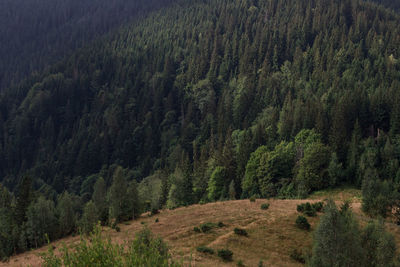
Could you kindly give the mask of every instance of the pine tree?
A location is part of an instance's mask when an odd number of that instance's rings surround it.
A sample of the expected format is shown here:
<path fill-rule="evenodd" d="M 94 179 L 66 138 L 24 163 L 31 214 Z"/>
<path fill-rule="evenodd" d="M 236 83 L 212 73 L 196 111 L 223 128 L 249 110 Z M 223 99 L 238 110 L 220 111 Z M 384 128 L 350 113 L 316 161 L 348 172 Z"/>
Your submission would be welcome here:
<path fill-rule="evenodd" d="M 128 185 L 126 180 L 124 176 L 122 167 L 118 166 L 115 171 L 113 177 L 113 181 L 108 193 L 109 209 L 109 220 L 115 220 L 116 222 L 120 222 L 126 218 L 124 213 L 127 203 L 125 202 L 126 198 L 127 191 Z"/>

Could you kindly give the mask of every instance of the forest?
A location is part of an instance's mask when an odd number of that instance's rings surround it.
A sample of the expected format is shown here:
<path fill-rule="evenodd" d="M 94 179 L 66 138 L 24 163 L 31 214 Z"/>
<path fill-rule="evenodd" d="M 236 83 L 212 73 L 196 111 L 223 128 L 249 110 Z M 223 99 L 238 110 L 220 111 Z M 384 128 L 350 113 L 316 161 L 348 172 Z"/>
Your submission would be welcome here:
<path fill-rule="evenodd" d="M 128 15 L 117 18 L 111 14 L 107 25 L 99 15 L 81 25 L 79 18 L 85 14 L 57 16 L 58 22 L 47 21 L 47 27 L 54 26 L 54 33 L 38 36 L 24 52 L 41 45 L 41 38 L 56 38 L 62 46 L 43 49 L 14 66 L 10 63 L 14 58 L 5 59 L 0 65 L 3 87 L 0 96 L 0 256 L 5 258 L 15 253 L 46 244 L 45 234 L 52 240 L 80 231 L 89 233 L 97 221 L 111 225 L 134 218 L 143 212 L 221 200 L 247 198 L 303 198 L 317 190 L 347 185 L 362 189 L 364 211 L 372 217 L 385 217 L 400 204 L 400 18 L 394 1 L 391 10 L 377 4 L 358 0 L 264 0 L 177 0 L 113 31 L 90 44 L 88 40 L 130 19 Z M 23 46 L 30 37 L 32 31 L 28 30 L 17 37 Z M 0 55 L 10 52 L 9 44 L 1 42 Z M 11 74 L 24 79 L 16 84 L 9 78 Z M 72 33 L 83 37 L 68 41 Z M 112 1 L 115 11 L 119 10 L 118 1 Z M 44 65 L 47 69 L 28 75 L 32 70 L 40 70 Z M 9 28 L 0 26 L 0 35 Z M 38 32 L 44 27 L 39 20 Z"/>

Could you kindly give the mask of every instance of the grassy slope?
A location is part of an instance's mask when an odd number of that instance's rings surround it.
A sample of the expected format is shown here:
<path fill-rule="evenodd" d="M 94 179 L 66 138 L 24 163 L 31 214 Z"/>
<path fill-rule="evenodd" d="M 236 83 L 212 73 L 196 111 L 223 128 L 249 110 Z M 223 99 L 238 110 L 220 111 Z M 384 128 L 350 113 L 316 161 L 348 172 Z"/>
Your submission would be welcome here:
<path fill-rule="evenodd" d="M 296 205 L 308 200 L 260 200 L 252 203 L 248 200 L 242 200 L 212 203 L 204 205 L 195 205 L 174 210 L 166 210 L 157 215 L 151 217 L 143 216 L 139 220 L 120 225 L 122 232 L 117 232 L 108 228 L 104 228 L 105 235 L 109 235 L 115 242 L 122 243 L 132 238 L 136 232 L 146 225 L 156 234 L 164 238 L 167 242 L 175 259 L 183 259 L 184 263 L 191 262 L 193 266 L 236 266 L 237 260 L 242 260 L 245 266 L 257 266 L 260 260 L 264 261 L 264 266 L 302 266 L 290 258 L 290 252 L 296 248 L 311 248 L 312 233 L 300 230 L 295 227 L 294 222 L 297 216 Z M 360 212 L 359 191 L 345 188 L 340 190 L 320 192 L 311 196 L 312 201 L 323 199 L 328 196 L 338 200 L 351 198 L 353 202 L 352 206 L 359 220 L 363 224 L 369 220 Z M 36 266 L 40 265 L 39 253 L 44 252 L 48 248 L 42 248 L 37 250 L 24 253 L 11 258 L 7 264 L 0 263 L 0 266 L 25 266 L 29 264 Z M 230 263 L 224 263 L 215 255 L 209 256 L 196 251 L 197 246 L 207 246 L 215 249 L 228 248 L 234 252 L 234 261 Z M 227 225 L 222 228 L 215 229 L 208 233 L 194 233 L 193 227 L 206 222 L 221 222 Z M 62 247 L 63 242 L 70 246 L 79 241 L 79 237 L 70 237 L 51 244 L 56 247 Z M 396 225 L 388 223 L 387 227 L 395 235 L 398 247 L 400 247 L 400 231 Z M 247 237 L 236 236 L 232 231 L 235 227 L 245 228 L 250 235 Z M 260 210 L 260 204 L 269 202 L 271 207 L 267 210 Z M 308 218 L 314 230 L 319 218 Z M 159 222 L 154 222 L 157 217 Z"/>

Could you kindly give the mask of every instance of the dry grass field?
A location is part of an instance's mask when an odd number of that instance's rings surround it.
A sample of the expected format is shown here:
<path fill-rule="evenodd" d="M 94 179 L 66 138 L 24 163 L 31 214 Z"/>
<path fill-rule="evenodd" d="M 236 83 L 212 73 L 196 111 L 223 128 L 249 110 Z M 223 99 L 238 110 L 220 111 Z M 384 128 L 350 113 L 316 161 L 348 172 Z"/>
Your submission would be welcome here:
<path fill-rule="evenodd" d="M 179 208 L 174 210 L 163 210 L 159 214 L 152 216 L 143 215 L 140 219 L 119 225 L 122 231 L 118 232 L 109 228 L 103 228 L 104 236 L 108 236 L 115 242 L 122 243 L 128 241 L 134 237 L 135 233 L 146 225 L 153 233 L 162 237 L 168 244 L 174 259 L 182 261 L 185 266 L 235 266 L 240 259 L 245 266 L 257 266 L 261 259 L 265 266 L 302 266 L 289 257 L 292 250 L 302 248 L 311 249 L 312 237 L 312 231 L 316 226 L 320 216 L 308 219 L 311 225 L 311 231 L 309 232 L 298 229 L 295 225 L 295 221 L 298 215 L 296 208 L 297 204 L 322 200 L 327 196 L 335 198 L 339 201 L 345 198 L 353 200 L 352 207 L 362 225 L 369 220 L 360 212 L 359 192 L 350 190 L 344 190 L 335 192 L 327 192 L 314 195 L 308 200 L 272 200 L 259 199 L 254 202 L 243 200 L 220 202 Z M 31 251 L 12 257 L 8 263 L 0 263 L 0 266 L 40 266 L 41 260 L 39 254 L 48 250 L 44 247 L 37 250 Z M 196 251 L 197 246 L 205 246 L 217 249 L 227 248 L 233 251 L 233 261 L 229 263 L 224 262 L 215 255 L 204 254 Z M 216 223 L 223 222 L 226 226 L 219 228 L 215 228 L 207 233 L 196 233 L 192 228 L 206 222 Z M 71 248 L 79 241 L 79 237 L 69 237 L 50 244 L 58 249 L 65 244 Z M 388 223 L 387 227 L 395 236 L 400 248 L 400 232 L 394 224 Z M 247 230 L 248 237 L 236 235 L 233 230 L 236 226 Z M 260 209 L 261 203 L 269 203 L 270 207 L 266 210 Z"/>

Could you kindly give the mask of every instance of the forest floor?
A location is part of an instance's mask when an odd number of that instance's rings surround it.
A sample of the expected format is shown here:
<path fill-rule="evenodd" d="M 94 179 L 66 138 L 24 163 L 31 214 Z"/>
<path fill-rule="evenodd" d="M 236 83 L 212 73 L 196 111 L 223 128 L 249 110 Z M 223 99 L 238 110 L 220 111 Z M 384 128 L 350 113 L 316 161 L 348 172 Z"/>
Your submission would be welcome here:
<path fill-rule="evenodd" d="M 299 200 L 257 199 L 255 203 L 248 200 L 226 201 L 179 208 L 174 210 L 162 210 L 159 214 L 151 216 L 143 215 L 137 220 L 119 224 L 121 231 L 117 232 L 106 226 L 103 230 L 104 236 L 109 236 L 114 242 L 123 243 L 133 239 L 136 233 L 146 225 L 155 235 L 160 236 L 166 241 L 170 248 L 173 258 L 182 262 L 186 266 L 235 266 L 240 259 L 245 266 L 258 266 L 259 262 L 263 260 L 263 266 L 301 266 L 301 264 L 291 259 L 290 254 L 294 249 L 311 251 L 312 241 L 312 232 L 316 227 L 321 214 L 316 217 L 307 218 L 311 225 L 311 231 L 300 230 L 295 225 L 295 221 L 299 213 L 295 210 L 298 204 L 306 202 L 316 202 L 330 197 L 339 202 L 348 199 L 352 202 L 351 206 L 362 226 L 369 220 L 361 211 L 360 191 L 352 189 L 344 188 L 340 190 L 332 190 L 315 193 L 305 200 Z M 0 263 L 0 266 L 40 266 L 41 262 L 40 254 L 47 251 L 47 246 L 42 248 L 23 253 L 12 257 L 8 263 Z M 197 246 L 204 246 L 211 247 L 216 251 L 223 248 L 227 248 L 233 251 L 233 262 L 224 262 L 216 255 L 204 254 L 196 251 Z M 196 233 L 193 228 L 207 222 L 215 223 L 223 222 L 226 226 L 212 229 L 209 233 Z M 65 245 L 72 248 L 79 242 L 80 236 L 65 238 L 51 244 L 57 250 Z M 395 235 L 398 249 L 400 247 L 400 227 L 388 221 L 387 229 Z M 233 230 L 236 227 L 245 229 L 248 233 L 247 237 L 236 235 Z M 270 208 L 264 211 L 259 207 L 264 203 L 270 203 Z"/>

